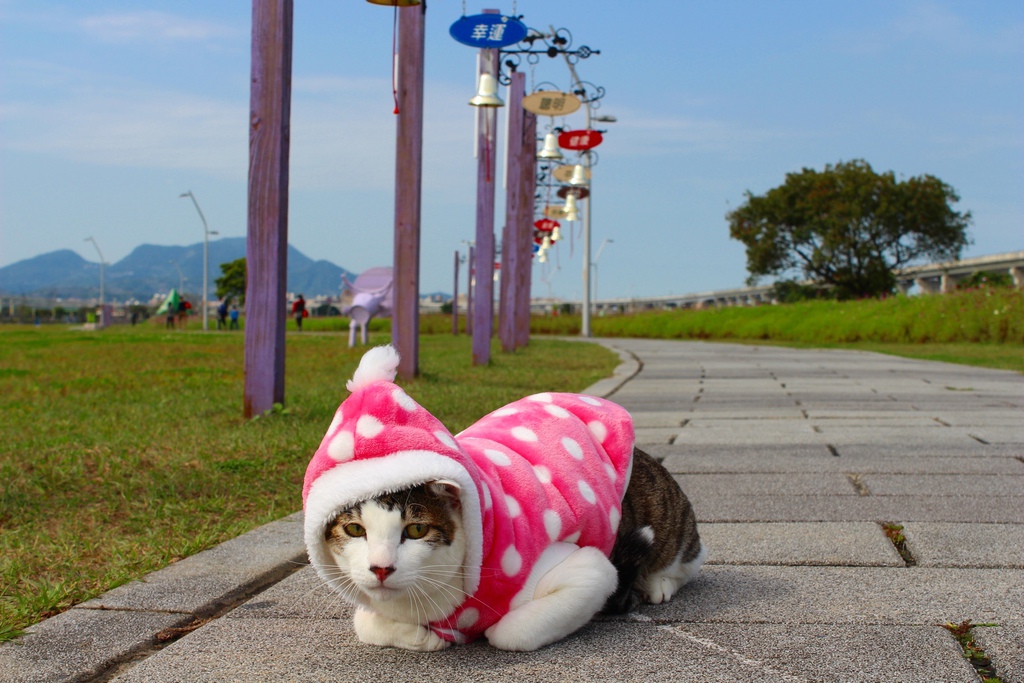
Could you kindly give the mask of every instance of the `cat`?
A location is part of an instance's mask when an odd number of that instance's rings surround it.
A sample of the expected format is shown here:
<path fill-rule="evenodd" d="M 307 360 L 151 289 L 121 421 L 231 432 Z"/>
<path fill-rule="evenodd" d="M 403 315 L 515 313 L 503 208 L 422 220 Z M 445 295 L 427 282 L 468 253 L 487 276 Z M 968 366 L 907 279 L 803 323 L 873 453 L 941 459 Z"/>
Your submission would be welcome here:
<path fill-rule="evenodd" d="M 697 574 L 707 554 L 697 531 L 695 514 L 688 500 L 670 474 L 648 454 L 635 447 L 630 481 L 622 503 L 622 521 L 609 559 L 593 548 L 581 548 L 569 543 L 553 544 L 523 591 L 530 594 L 485 633 L 491 644 L 504 649 L 532 650 L 562 638 L 588 622 L 597 612 L 618 613 L 629 611 L 639 601 L 657 604 L 669 601 L 674 593 Z M 429 624 L 445 617 L 465 601 L 464 566 L 466 547 L 457 485 L 452 482 L 436 481 L 369 499 L 344 510 L 328 523 L 323 535 L 343 592 L 357 607 L 354 623 L 357 636 L 365 643 L 424 651 L 442 650 L 451 643 L 437 635 Z"/>
<path fill-rule="evenodd" d="M 603 612 L 607 614 L 627 613 L 638 601 L 653 604 L 668 602 L 676 591 L 695 577 L 706 559 L 707 551 L 699 536 L 695 513 L 689 500 L 670 473 L 650 455 L 634 446 L 631 477 L 622 502 L 622 519 L 610 558 L 618 573 L 619 580 L 616 590 L 606 603 Z"/>

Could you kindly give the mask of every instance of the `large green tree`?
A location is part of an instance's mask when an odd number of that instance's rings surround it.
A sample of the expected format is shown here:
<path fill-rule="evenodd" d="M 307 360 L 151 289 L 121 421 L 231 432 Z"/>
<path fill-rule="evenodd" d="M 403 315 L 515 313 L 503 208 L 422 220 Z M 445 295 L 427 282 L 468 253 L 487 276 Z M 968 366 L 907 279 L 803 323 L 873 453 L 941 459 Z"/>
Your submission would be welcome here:
<path fill-rule="evenodd" d="M 727 214 L 731 237 L 745 244 L 750 285 L 764 276 L 791 277 L 797 273 L 818 284 L 831 286 L 839 298 L 880 295 L 894 291 L 896 280 L 892 270 L 922 259 L 939 261 L 957 259 L 970 241 L 966 232 L 971 220 L 971 212 L 959 213 L 951 207 L 960 200 L 954 189 L 934 176 L 924 175 L 898 181 L 893 172 L 876 173 L 866 161 L 856 160 L 826 166 L 823 171 L 805 168 L 800 172 L 787 174 L 785 183 L 757 197 L 748 191 L 744 204 Z"/>
<path fill-rule="evenodd" d="M 236 298 L 240 305 L 244 305 L 245 299 L 247 269 L 246 258 L 242 257 L 233 261 L 220 264 L 222 276 L 215 279 L 216 289 L 217 299 Z"/>

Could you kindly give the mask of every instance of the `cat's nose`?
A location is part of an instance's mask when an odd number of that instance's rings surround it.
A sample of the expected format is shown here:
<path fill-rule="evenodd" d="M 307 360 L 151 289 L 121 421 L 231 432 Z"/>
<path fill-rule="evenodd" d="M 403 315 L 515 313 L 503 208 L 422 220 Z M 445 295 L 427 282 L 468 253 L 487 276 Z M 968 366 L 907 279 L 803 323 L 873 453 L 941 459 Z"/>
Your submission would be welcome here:
<path fill-rule="evenodd" d="M 370 566 L 369 568 L 377 577 L 381 583 L 384 583 L 388 576 L 395 572 L 395 567 L 391 566 L 386 567 Z"/>

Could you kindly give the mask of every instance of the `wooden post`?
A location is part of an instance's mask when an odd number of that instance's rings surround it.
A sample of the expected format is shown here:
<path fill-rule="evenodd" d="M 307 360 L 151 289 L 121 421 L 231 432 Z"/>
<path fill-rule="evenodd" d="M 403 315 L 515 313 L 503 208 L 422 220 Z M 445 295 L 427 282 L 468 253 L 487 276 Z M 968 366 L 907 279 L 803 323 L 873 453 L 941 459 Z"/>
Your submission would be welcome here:
<path fill-rule="evenodd" d="M 493 316 L 494 226 L 496 133 L 497 112 L 495 107 L 477 107 L 479 157 L 478 161 L 475 259 L 476 290 L 474 294 L 473 332 L 472 339 L 472 365 L 488 365 L 490 360 L 490 345 L 494 323 Z M 498 53 L 495 48 L 480 50 L 480 75 L 487 73 L 496 77 Z M 498 10 L 484 10 L 494 13 Z"/>
<path fill-rule="evenodd" d="M 426 4 L 399 8 L 397 129 L 394 248 L 394 304 L 392 318 L 392 341 L 401 358 L 397 373 L 399 378 L 410 379 L 418 373 L 420 232 L 422 170 L 424 32 Z"/>
<path fill-rule="evenodd" d="M 523 163 L 523 127 L 525 111 L 522 107 L 522 100 L 525 95 L 525 74 L 516 71 L 511 76 L 507 106 L 508 154 L 506 205 L 506 217 L 503 229 L 500 292 L 499 335 L 503 351 L 510 352 L 516 349 L 516 332 L 517 310 L 521 303 L 517 288 L 520 284 L 517 277 L 521 266 L 522 252 L 521 243 L 524 237 L 521 196 L 523 180 L 521 170 Z"/>
<path fill-rule="evenodd" d="M 293 0 L 253 0 L 249 148 L 248 217 L 246 253 L 247 263 L 243 413 L 248 419 L 284 401 L 287 244 L 291 74 L 292 66 Z"/>
<path fill-rule="evenodd" d="M 471 244 L 468 248 L 467 261 L 467 298 L 466 329 L 467 335 L 473 336 L 473 309 L 474 305 L 473 290 L 473 286 L 475 263 L 475 252 L 474 248 Z"/>
<path fill-rule="evenodd" d="M 454 253 L 454 269 L 453 288 L 452 311 L 452 332 L 454 336 L 458 336 L 459 332 L 458 323 L 458 308 L 460 256 L 457 249 Z"/>
<path fill-rule="evenodd" d="M 532 262 L 532 236 L 533 228 L 534 196 L 536 185 L 536 114 L 524 111 L 523 135 L 521 141 L 522 149 L 520 173 L 521 177 L 519 200 L 521 204 L 520 209 L 523 231 L 519 244 L 521 251 L 516 277 L 516 290 L 519 301 L 516 308 L 516 347 L 524 347 L 529 343 L 530 329 L 530 314 Z"/>

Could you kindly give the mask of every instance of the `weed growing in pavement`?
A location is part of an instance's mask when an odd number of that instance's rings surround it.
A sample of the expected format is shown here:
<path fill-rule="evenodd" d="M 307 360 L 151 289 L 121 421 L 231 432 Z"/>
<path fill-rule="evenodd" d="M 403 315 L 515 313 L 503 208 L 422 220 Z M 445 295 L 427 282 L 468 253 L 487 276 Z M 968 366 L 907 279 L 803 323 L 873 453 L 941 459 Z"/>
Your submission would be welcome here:
<path fill-rule="evenodd" d="M 992 623 L 974 624 L 969 620 L 965 620 L 957 624 L 949 622 L 942 625 L 957 639 L 965 656 L 981 678 L 983 683 L 1002 683 L 1002 679 L 997 674 L 990 659 L 981 647 L 977 645 L 974 638 L 973 629 L 979 627 L 990 627 L 998 625 Z"/>

